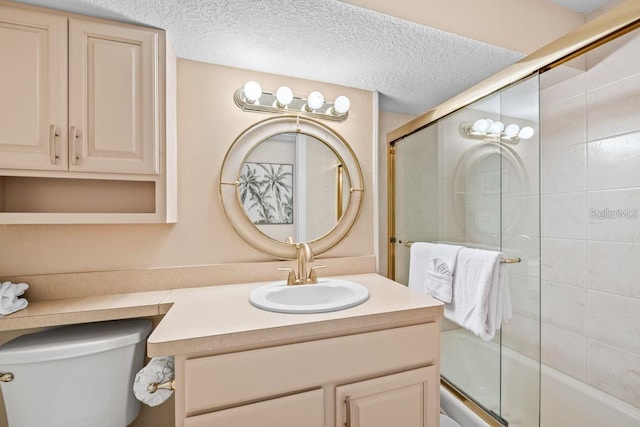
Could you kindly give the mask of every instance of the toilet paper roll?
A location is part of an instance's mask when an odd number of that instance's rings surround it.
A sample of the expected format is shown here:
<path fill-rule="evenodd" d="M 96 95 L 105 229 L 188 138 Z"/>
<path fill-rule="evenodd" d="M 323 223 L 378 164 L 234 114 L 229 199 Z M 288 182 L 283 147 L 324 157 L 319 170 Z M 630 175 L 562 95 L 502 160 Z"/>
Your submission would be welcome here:
<path fill-rule="evenodd" d="M 161 384 L 174 379 L 174 356 L 164 356 L 162 357 L 153 357 L 150 362 L 137 373 L 133 385 L 133 391 L 137 399 L 149 406 L 154 407 L 164 403 L 170 397 L 173 392 L 172 390 L 159 389 L 152 393 L 148 391 L 149 385 L 153 383 Z"/>

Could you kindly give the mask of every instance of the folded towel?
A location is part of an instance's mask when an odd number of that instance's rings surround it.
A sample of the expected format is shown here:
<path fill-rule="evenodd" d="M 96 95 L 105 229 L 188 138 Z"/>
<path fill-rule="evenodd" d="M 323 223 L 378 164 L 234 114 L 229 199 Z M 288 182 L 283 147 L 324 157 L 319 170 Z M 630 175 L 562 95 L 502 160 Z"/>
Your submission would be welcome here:
<path fill-rule="evenodd" d="M 436 244 L 421 242 L 416 242 L 411 245 L 410 260 L 409 289 L 411 288 L 424 293 L 428 293 L 434 297 L 444 302 L 451 302 L 452 296 L 452 282 L 455 271 L 457 256 L 463 246 L 440 244 Z"/>
<path fill-rule="evenodd" d="M 501 254 L 499 252 L 476 249 L 462 248 L 458 254 L 456 270 L 453 281 L 453 296 L 450 304 L 445 304 L 445 317 L 473 332 L 484 340 L 492 340 L 496 332 L 501 326 L 512 317 L 510 295 L 506 275 L 505 265 L 500 262 Z"/>
<path fill-rule="evenodd" d="M 165 402 L 172 395 L 173 391 L 164 389 L 157 389 L 153 394 L 147 390 L 151 383 L 161 384 L 174 379 L 174 356 L 165 356 L 163 357 L 153 357 L 150 362 L 137 373 L 133 385 L 133 391 L 137 399 L 151 407 L 157 406 Z"/>
<path fill-rule="evenodd" d="M 9 281 L 5 281 L 0 286 L 0 316 L 4 316 L 25 308 L 28 306 L 28 301 L 24 298 L 18 298 L 28 289 L 29 285 L 25 283 L 21 283 L 15 284 Z"/>
<path fill-rule="evenodd" d="M 446 263 L 441 258 L 435 258 L 431 260 L 431 265 L 427 268 L 426 275 L 426 288 L 429 294 L 435 298 L 447 303 L 451 302 L 452 296 L 452 289 L 453 277 Z"/>

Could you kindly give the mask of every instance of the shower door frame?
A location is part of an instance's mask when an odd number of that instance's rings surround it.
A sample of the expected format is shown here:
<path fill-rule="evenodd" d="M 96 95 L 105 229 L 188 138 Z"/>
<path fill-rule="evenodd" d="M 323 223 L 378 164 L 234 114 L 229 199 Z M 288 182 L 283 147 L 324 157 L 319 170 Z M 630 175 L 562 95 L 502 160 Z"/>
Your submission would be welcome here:
<path fill-rule="evenodd" d="M 395 234 L 395 145 L 406 137 L 421 130 L 443 118 L 483 98 L 496 93 L 517 82 L 537 73 L 541 74 L 589 51 L 640 27 L 640 2 L 636 0 L 627 0 L 626 2 L 563 36 L 478 84 L 439 105 L 387 134 L 388 208 L 388 278 L 395 280 L 395 250 L 397 242 Z"/>
<path fill-rule="evenodd" d="M 497 93 L 511 85 L 535 74 L 541 74 L 634 30 L 640 28 L 640 2 L 636 0 L 629 0 L 529 55 L 511 66 L 421 115 L 415 119 L 392 131 L 387 136 L 388 232 L 388 277 L 394 281 L 396 274 L 395 268 L 397 239 L 396 234 L 395 165 L 396 144 L 400 142 L 406 137 L 423 129 L 475 102 Z M 499 427 L 504 425 L 492 414 L 488 412 L 462 391 L 449 383 L 440 381 L 466 406 L 491 426 Z"/>

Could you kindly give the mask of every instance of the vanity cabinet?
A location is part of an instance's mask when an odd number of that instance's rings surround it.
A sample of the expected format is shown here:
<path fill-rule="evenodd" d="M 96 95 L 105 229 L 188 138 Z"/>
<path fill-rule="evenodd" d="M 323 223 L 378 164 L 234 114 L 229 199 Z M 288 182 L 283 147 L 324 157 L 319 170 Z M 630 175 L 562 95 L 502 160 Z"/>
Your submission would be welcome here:
<path fill-rule="evenodd" d="M 167 42 L 164 31 L 32 7 L 16 5 L 0 1 L 0 92 L 4 94 L 0 99 L 0 223 L 62 223 L 175 222 L 176 205 L 175 56 Z"/>
<path fill-rule="evenodd" d="M 435 425 L 434 415 L 439 415 L 439 410 L 433 393 L 439 393 L 439 375 L 434 365 L 418 369 L 337 387 L 336 392 L 336 426 L 365 427 L 386 427 L 396 425 L 406 427 L 419 427 Z"/>
<path fill-rule="evenodd" d="M 328 427 L 332 426 L 371 427 L 398 425 L 405 427 L 436 427 L 439 415 L 439 321 L 422 324 L 233 353 L 198 357 L 176 356 L 176 427 L 224 427 L 258 425 L 265 427 Z"/>

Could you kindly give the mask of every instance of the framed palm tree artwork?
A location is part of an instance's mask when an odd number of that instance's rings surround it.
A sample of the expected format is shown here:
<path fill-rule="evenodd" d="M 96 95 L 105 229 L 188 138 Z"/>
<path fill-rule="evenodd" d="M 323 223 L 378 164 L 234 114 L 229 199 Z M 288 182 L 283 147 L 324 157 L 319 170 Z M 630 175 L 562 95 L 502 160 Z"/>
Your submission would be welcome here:
<path fill-rule="evenodd" d="M 255 224 L 293 224 L 293 165 L 289 164 L 244 162 L 242 167 L 239 182 L 239 194 L 242 205 L 250 220 Z"/>

